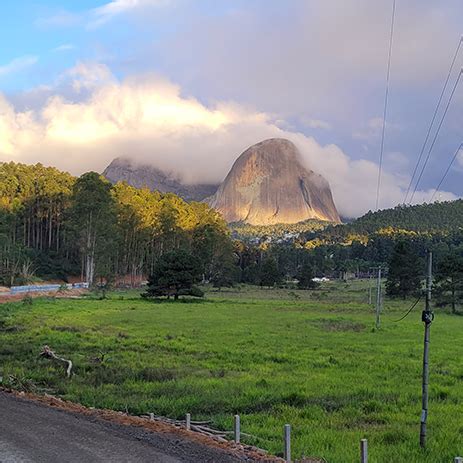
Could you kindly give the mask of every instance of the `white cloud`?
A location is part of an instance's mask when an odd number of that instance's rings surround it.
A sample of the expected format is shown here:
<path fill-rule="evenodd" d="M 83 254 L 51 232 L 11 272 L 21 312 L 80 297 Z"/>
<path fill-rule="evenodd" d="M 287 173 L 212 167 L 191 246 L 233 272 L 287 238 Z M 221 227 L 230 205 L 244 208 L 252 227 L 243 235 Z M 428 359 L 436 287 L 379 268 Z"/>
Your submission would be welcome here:
<path fill-rule="evenodd" d="M 463 147 L 462 149 L 460 149 L 458 154 L 457 155 L 457 159 L 458 163 L 462 168 L 463 166 Z"/>
<path fill-rule="evenodd" d="M 44 29 L 53 28 L 62 28 L 73 27 L 78 25 L 82 22 L 83 18 L 81 14 L 77 13 L 73 13 L 65 10 L 61 10 L 48 17 L 44 17 L 40 18 L 35 21 L 35 25 L 39 27 Z"/>
<path fill-rule="evenodd" d="M 76 48 L 73 44 L 63 44 L 57 47 L 52 50 L 54 52 L 64 52 L 68 51 L 73 50 Z"/>
<path fill-rule="evenodd" d="M 183 88 L 209 98 L 227 98 L 253 105 L 265 111 L 294 118 L 303 114 L 316 114 L 338 128 L 345 124 L 352 133 L 359 120 L 366 120 L 369 115 L 381 112 L 383 104 L 391 11 L 391 1 L 337 0 L 321 1 L 293 0 L 285 2 L 269 0 L 265 2 L 247 2 L 246 6 L 229 10 L 224 15 L 204 15 L 188 22 L 188 27 L 183 27 L 166 42 L 155 45 L 145 54 L 157 57 L 161 55 L 167 73 L 177 79 Z M 461 32 L 460 23 L 455 19 L 463 15 L 463 2 L 439 2 L 435 5 L 421 0 L 410 0 L 397 6 L 397 12 L 391 74 L 390 100 L 391 106 L 397 103 L 397 98 L 412 102 L 411 95 L 422 92 L 435 103 L 436 86 L 440 87 Z M 405 88 L 409 91 L 398 96 L 398 91 Z"/>
<path fill-rule="evenodd" d="M 13 74 L 21 71 L 31 66 L 32 66 L 38 62 L 38 56 L 24 56 L 15 59 L 4 65 L 0 66 L 0 77 L 3 76 Z"/>
<path fill-rule="evenodd" d="M 74 67 L 66 71 L 57 81 L 65 84 L 70 83 L 74 91 L 79 92 L 86 90 L 91 90 L 101 86 L 101 85 L 115 82 L 115 79 L 108 67 L 105 65 L 97 63 L 91 63 L 78 62 Z"/>
<path fill-rule="evenodd" d="M 183 95 L 179 87 L 164 79 L 154 75 L 117 81 L 103 65 L 81 63 L 61 77 L 70 80 L 74 93 L 63 96 L 56 89 L 50 98 L 34 111 L 18 111 L 4 98 L 0 98 L 0 159 L 31 163 L 40 162 L 68 170 L 76 174 L 92 169 L 102 171 L 113 158 L 125 155 L 139 161 L 177 172 L 187 181 L 217 182 L 223 179 L 239 154 L 252 144 L 271 137 L 282 137 L 290 139 L 299 147 L 308 166 L 329 180 L 340 213 L 345 216 L 356 216 L 374 207 L 378 168 L 375 163 L 364 160 L 353 160 L 336 145 L 321 146 L 314 138 L 276 126 L 271 116 L 236 104 L 219 102 L 212 106 L 206 106 L 194 98 Z M 409 180 L 384 171 L 381 207 L 389 207 L 401 202 Z M 418 192 L 417 198 L 430 197 L 432 192 Z M 442 193 L 449 198 L 455 198 L 452 194 Z M 88 79 L 96 73 L 100 78 Z"/>
<path fill-rule="evenodd" d="M 389 152 L 385 154 L 385 160 L 389 168 L 395 172 L 397 171 L 399 172 L 409 168 L 409 159 L 404 153 L 400 152 Z"/>
<path fill-rule="evenodd" d="M 91 29 L 100 27 L 109 22 L 118 16 L 138 11 L 142 11 L 152 7 L 163 7 L 170 4 L 173 0 L 113 0 L 99 7 L 88 10 L 73 12 L 65 10 L 61 10 L 47 17 L 38 18 L 34 24 L 40 28 L 64 28 L 85 25 Z"/>
<path fill-rule="evenodd" d="M 102 25 L 113 19 L 114 17 L 145 7 L 159 7 L 164 6 L 170 3 L 170 0 L 114 0 L 90 11 L 90 18 L 89 27 L 97 27 Z"/>
<path fill-rule="evenodd" d="M 357 131 L 352 134 L 353 138 L 356 139 L 368 141 L 374 140 L 380 137 L 382 133 L 383 125 L 383 117 L 375 117 L 368 120 L 366 126 Z M 390 131 L 396 131 L 401 130 L 401 126 L 399 124 L 388 121 L 386 121 L 385 128 L 389 135 Z"/>
<path fill-rule="evenodd" d="M 305 116 L 303 116 L 299 118 L 299 119 L 302 125 L 314 129 L 318 129 L 329 130 L 332 128 L 330 124 L 324 120 L 316 119 L 309 118 Z"/>

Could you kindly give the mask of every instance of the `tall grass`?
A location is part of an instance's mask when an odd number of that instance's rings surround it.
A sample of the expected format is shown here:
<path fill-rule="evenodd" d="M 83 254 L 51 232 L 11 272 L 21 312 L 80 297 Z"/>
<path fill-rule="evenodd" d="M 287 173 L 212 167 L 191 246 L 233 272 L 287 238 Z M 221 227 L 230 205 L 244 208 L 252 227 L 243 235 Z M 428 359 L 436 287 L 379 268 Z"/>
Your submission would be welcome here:
<path fill-rule="evenodd" d="M 243 432 L 258 436 L 253 442 L 279 455 L 282 450 L 282 427 L 286 422 L 292 425 L 294 457 L 305 455 L 325 458 L 329 462 L 357 462 L 359 438 L 369 438 L 370 462 L 448 462 L 463 451 L 463 318 L 438 312 L 432 328 L 429 448 L 423 452 L 419 447 L 419 433 L 422 339 L 423 329 L 418 309 L 400 323 L 393 322 L 408 307 L 409 301 L 386 301 L 381 330 L 374 330 L 374 310 L 364 302 L 367 298 L 366 283 L 330 284 L 315 292 L 245 288 L 209 293 L 205 302 L 155 304 L 139 298 L 135 293 L 112 293 L 109 299 L 63 300 L 46 299 L 34 300 L 32 305 L 18 303 L 0 306 L 0 374 L 6 382 L 11 374 L 18 382 L 16 387 L 26 384 L 90 406 L 116 409 L 138 414 L 149 412 L 179 418 L 189 411 L 195 419 L 212 419 L 216 427 L 232 429 L 232 414 L 241 414 Z M 75 376 L 67 381 L 60 367 L 37 357 L 44 343 L 75 362 Z"/>

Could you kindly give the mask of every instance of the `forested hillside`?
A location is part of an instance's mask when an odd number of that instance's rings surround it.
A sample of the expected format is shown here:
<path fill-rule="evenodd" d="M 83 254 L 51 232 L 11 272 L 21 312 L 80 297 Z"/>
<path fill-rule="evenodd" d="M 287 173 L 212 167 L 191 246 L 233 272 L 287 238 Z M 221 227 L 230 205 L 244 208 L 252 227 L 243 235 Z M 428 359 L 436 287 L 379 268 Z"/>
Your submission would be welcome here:
<path fill-rule="evenodd" d="M 321 234 L 325 236 L 330 236 L 334 238 L 341 238 L 352 234 L 357 235 L 366 235 L 388 229 L 390 230 L 406 231 L 429 234 L 446 234 L 457 231 L 463 227 L 463 199 L 449 202 L 440 202 L 410 206 L 400 205 L 392 209 L 388 209 L 375 212 L 370 212 L 350 223 L 342 225 L 329 227 Z"/>
<path fill-rule="evenodd" d="M 253 227 L 235 224 L 232 238 L 228 227 L 218 212 L 203 203 L 188 203 L 172 193 L 164 194 L 146 189 L 138 189 L 123 183 L 112 185 L 97 173 L 91 172 L 76 178 L 67 173 L 38 164 L 34 166 L 3 162 L 0 166 L 0 284 L 7 285 L 26 283 L 38 278 L 66 280 L 69 276 L 76 276 L 90 283 L 107 282 L 122 276 L 132 282 L 139 281 L 154 273 L 161 257 L 172 251 L 180 251 L 186 260 L 197 259 L 202 278 L 221 285 L 241 282 L 268 285 L 296 279 L 304 267 L 317 276 L 341 277 L 350 274 L 364 275 L 377 265 L 387 266 L 398 242 L 407 241 L 416 255 L 424 257 L 427 249 L 434 249 L 436 262 L 447 256 L 463 255 L 463 200 L 408 207 L 400 206 L 393 209 L 369 213 L 349 224 L 329 226 L 322 222 L 310 221 L 292 225 L 275 225 L 271 227 Z"/>
<path fill-rule="evenodd" d="M 36 277 L 65 279 L 70 275 L 77 275 L 92 284 L 99 279 L 110 280 L 119 275 L 130 275 L 134 278 L 151 273 L 157 258 L 164 253 L 180 248 L 193 252 L 201 262 L 202 270 L 206 277 L 215 262 L 228 260 L 232 254 L 232 243 L 225 223 L 218 213 L 203 203 L 187 203 L 174 194 L 165 194 L 131 187 L 124 183 L 119 183 L 114 186 L 96 173 L 90 172 L 76 178 L 67 173 L 38 164 L 33 166 L 11 163 L 0 163 L 0 284 L 9 285 L 31 281 Z"/>
<path fill-rule="evenodd" d="M 423 257 L 428 249 L 434 250 L 436 261 L 449 254 L 463 254 L 463 200 L 456 201 L 410 206 L 401 206 L 376 212 L 370 212 L 348 224 L 329 226 L 324 229 L 301 234 L 294 246 L 308 251 L 316 269 L 321 274 L 334 272 L 337 276 L 347 272 L 366 273 L 373 266 L 381 265 L 387 266 L 397 242 L 408 241 L 415 253 Z"/>

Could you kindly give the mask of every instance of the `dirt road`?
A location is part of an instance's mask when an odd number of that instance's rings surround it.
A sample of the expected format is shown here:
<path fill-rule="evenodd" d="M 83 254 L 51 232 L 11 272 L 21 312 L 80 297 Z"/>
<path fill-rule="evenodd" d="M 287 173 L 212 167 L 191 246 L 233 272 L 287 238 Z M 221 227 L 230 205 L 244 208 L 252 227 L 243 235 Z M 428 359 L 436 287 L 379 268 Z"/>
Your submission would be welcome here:
<path fill-rule="evenodd" d="M 0 391 L 0 463 L 52 463 L 56 462 L 77 463 L 109 462 L 114 463 L 125 462 L 176 463 L 185 462 L 206 463 L 210 462 L 231 463 L 247 461 L 254 461 L 244 456 L 232 455 L 221 449 L 207 446 L 187 439 L 174 433 L 155 433 L 139 427 L 127 426 L 76 413 L 56 409 Z"/>

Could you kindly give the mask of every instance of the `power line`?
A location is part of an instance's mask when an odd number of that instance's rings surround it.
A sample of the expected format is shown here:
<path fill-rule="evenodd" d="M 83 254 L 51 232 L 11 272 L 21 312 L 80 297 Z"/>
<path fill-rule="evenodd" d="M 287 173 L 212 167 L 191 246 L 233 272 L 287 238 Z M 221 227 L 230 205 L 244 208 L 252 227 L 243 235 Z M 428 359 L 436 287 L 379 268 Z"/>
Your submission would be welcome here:
<path fill-rule="evenodd" d="M 393 0 L 392 13 L 391 25 L 389 43 L 388 63 L 387 68 L 386 86 L 385 95 L 383 116 L 383 120 L 381 142 L 379 162 L 379 167 L 377 184 L 376 205 L 376 210 L 378 210 L 379 204 L 380 193 L 383 161 L 384 145 L 386 122 L 387 111 L 389 91 L 390 73 L 392 52 L 393 40 L 394 28 L 395 16 L 396 4 L 396 0 Z"/>
<path fill-rule="evenodd" d="M 413 192 L 408 203 L 411 204 L 420 182 L 426 167 L 429 160 L 434 146 L 440 132 L 440 130 L 444 121 L 453 98 L 463 73 L 463 68 L 459 73 L 453 88 L 445 109 L 432 142 L 430 147 L 426 158 L 424 163 L 422 167 Z"/>
<path fill-rule="evenodd" d="M 404 204 L 406 203 L 409 194 L 419 166 L 421 162 L 424 152 L 426 146 L 433 126 L 436 118 L 444 95 L 446 90 L 457 58 L 463 41 L 463 35 L 459 41 L 452 61 L 443 87 L 429 127 L 416 164 L 404 199 Z"/>
<path fill-rule="evenodd" d="M 412 311 L 418 304 L 421 300 L 422 298 L 421 294 L 420 297 L 416 300 L 402 317 L 396 320 L 393 321 L 395 322 L 399 322 L 405 319 Z"/>
<path fill-rule="evenodd" d="M 430 202 L 432 202 L 435 196 L 440 189 L 451 168 L 457 157 L 459 153 L 462 149 L 463 147 L 463 143 L 461 143 L 454 154 L 444 174 L 441 179 L 432 196 Z"/>

